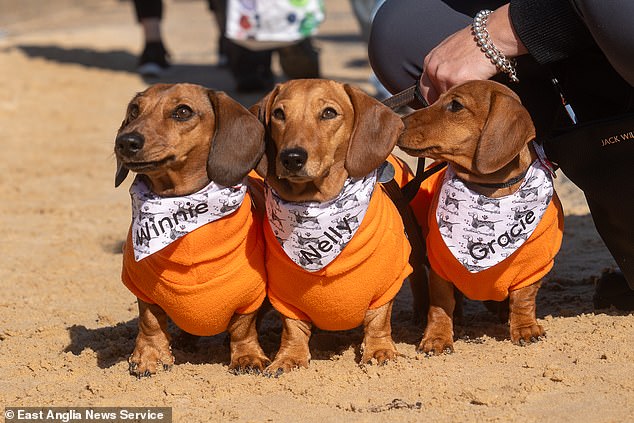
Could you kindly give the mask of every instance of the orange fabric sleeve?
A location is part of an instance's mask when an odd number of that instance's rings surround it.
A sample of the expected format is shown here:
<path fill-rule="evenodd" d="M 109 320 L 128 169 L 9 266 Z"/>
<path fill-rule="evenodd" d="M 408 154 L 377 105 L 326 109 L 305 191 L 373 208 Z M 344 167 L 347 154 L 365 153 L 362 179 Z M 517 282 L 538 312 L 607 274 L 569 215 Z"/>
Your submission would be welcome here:
<path fill-rule="evenodd" d="M 130 232 L 124 250 L 122 277 L 123 282 L 133 294 L 145 302 L 158 304 L 180 328 L 192 334 L 204 336 L 214 335 L 224 331 L 234 313 L 248 314 L 256 311 L 264 301 L 266 288 L 266 274 L 264 266 L 264 246 L 261 231 L 261 222 L 252 215 L 250 198 L 247 194 L 241 207 L 232 214 L 203 226 L 180 238 L 161 250 L 135 263 Z"/>
<path fill-rule="evenodd" d="M 296 264 L 285 254 L 274 235 L 267 221 L 264 225 L 264 232 L 267 248 L 266 261 L 268 276 L 268 295 L 273 306 L 281 313 L 290 318 L 313 322 L 317 327 L 327 330 L 347 330 L 361 325 L 367 310 L 380 307 L 394 298 L 400 289 L 404 279 L 413 271 L 408 261 L 411 250 L 398 212 L 387 195 L 377 186 L 372 196 L 368 210 L 357 232 L 338 257 L 326 267 L 316 272 L 308 272 Z"/>

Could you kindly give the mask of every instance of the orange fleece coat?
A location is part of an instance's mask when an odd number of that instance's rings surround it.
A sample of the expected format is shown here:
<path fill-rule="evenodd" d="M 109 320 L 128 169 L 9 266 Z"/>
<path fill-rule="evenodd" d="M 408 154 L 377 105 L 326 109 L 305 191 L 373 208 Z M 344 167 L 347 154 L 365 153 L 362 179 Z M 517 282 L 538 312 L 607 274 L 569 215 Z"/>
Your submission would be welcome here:
<path fill-rule="evenodd" d="M 555 193 L 539 224 L 529 238 L 511 255 L 497 265 L 476 273 L 469 272 L 453 255 L 445 244 L 440 233 L 436 217 L 436 209 L 441 186 L 446 168 L 430 177 L 421 186 L 422 193 L 416 199 L 417 216 L 426 236 L 428 257 L 432 269 L 441 277 L 450 282 L 470 299 L 503 301 L 510 292 L 528 286 L 540 280 L 551 270 L 556 255 L 560 248 L 563 235 L 563 211 L 560 201 Z M 425 199 L 430 199 L 427 206 L 425 208 Z"/>
<path fill-rule="evenodd" d="M 268 277 L 268 296 L 273 306 L 284 316 L 294 319 L 310 321 L 319 328 L 327 330 L 347 330 L 361 325 L 367 310 L 381 307 L 393 299 L 401 288 L 403 281 L 412 271 L 408 261 L 411 249 L 398 211 L 390 199 L 380 186 L 376 186 L 366 214 L 357 232 L 335 260 L 319 271 L 309 272 L 294 263 L 285 253 L 279 244 L 267 220 L 264 225 L 264 232 L 267 249 L 266 262 Z M 395 178 L 401 185 L 407 182 L 406 167 L 402 162 L 390 160 L 395 166 L 396 174 Z"/>
<path fill-rule="evenodd" d="M 254 312 L 261 306 L 266 294 L 266 275 L 264 265 L 264 246 L 261 230 L 261 221 L 252 214 L 250 197 L 247 193 L 240 208 L 230 215 L 205 225 L 180 238 L 161 250 L 135 263 L 130 230 L 124 250 L 122 280 L 132 293 L 145 302 L 159 305 L 180 328 L 192 334 L 203 336 L 215 335 L 226 330 L 233 313 L 246 314 Z"/>

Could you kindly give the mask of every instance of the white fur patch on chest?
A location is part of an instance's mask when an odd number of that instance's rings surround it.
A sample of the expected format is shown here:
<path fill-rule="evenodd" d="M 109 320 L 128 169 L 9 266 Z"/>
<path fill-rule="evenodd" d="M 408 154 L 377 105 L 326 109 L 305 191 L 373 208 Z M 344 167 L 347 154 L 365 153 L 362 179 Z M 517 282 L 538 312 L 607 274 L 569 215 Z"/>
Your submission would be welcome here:
<path fill-rule="evenodd" d="M 138 261 L 166 247 L 181 237 L 206 224 L 226 216 L 236 211 L 242 205 L 247 189 L 246 185 L 240 184 L 230 187 L 223 187 L 212 182 L 200 191 L 190 195 L 178 197 L 161 197 L 154 194 L 141 178 L 137 176 L 130 189 L 132 204 L 132 238 L 135 260 Z"/>
<path fill-rule="evenodd" d="M 282 199 L 268 185 L 266 191 L 266 212 L 272 230 L 283 250 L 291 260 L 304 269 L 312 272 L 321 270 L 336 258 L 350 241 L 360 226 L 368 208 L 377 179 L 375 170 L 364 178 L 347 180 L 340 194 L 335 198 L 326 202 L 289 202 Z"/>
<path fill-rule="evenodd" d="M 471 273 L 476 273 L 496 265 L 514 253 L 531 235 L 541 220 L 551 201 L 554 191 L 551 174 L 541 161 L 536 160 L 530 167 L 519 189 L 513 194 L 498 198 L 490 198 L 479 194 L 469 189 L 456 175 L 451 166 L 447 168 L 439 195 L 436 219 L 441 236 L 454 257 Z"/>

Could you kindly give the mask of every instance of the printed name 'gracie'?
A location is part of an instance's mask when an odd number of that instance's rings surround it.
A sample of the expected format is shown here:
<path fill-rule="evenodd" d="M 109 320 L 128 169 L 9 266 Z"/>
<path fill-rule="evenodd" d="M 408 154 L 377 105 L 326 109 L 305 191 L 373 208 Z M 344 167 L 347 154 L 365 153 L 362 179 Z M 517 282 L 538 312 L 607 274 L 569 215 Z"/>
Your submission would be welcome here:
<path fill-rule="evenodd" d="M 209 211 L 209 207 L 207 203 L 199 203 L 188 208 L 183 208 L 169 216 L 164 217 L 157 222 L 146 220 L 140 224 L 141 228 L 137 229 L 135 243 L 138 245 L 142 245 L 146 239 L 148 241 L 155 237 L 159 236 L 176 227 L 179 223 L 184 222 L 199 215 L 207 213 Z"/>
<path fill-rule="evenodd" d="M 316 242 L 317 249 L 314 245 L 308 245 L 309 251 L 303 249 L 298 252 L 304 259 L 312 264 L 316 260 L 320 259 L 323 257 L 321 253 L 325 253 L 332 250 L 334 244 L 338 244 L 343 239 L 343 235 L 336 229 L 346 229 L 351 235 L 352 229 L 347 219 L 344 217 L 342 220 L 346 228 L 339 226 L 336 228 L 329 226 L 323 233 L 322 235 L 329 239 Z"/>
<path fill-rule="evenodd" d="M 498 245 L 503 248 L 513 242 L 513 240 L 523 233 L 527 229 L 527 225 L 530 225 L 535 222 L 535 216 L 533 211 L 529 211 L 522 216 L 516 224 L 511 227 L 511 228 L 487 243 L 476 242 L 469 246 L 469 253 L 474 259 L 479 260 L 485 259 L 490 253 L 495 254 L 494 245 Z"/>

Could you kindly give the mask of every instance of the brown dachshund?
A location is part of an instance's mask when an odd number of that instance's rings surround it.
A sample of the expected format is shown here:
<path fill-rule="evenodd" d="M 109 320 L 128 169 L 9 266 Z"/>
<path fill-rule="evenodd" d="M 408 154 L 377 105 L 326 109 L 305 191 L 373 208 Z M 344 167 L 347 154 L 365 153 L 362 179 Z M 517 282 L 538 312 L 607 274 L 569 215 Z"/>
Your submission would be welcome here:
<path fill-rule="evenodd" d="M 290 81 L 279 85 L 251 109 L 264 123 L 266 131 L 266 153 L 256 169 L 267 185 L 267 219 L 264 226 L 267 253 L 268 295 L 272 304 L 283 316 L 282 346 L 266 372 L 277 375 L 297 367 L 307 367 L 310 359 L 309 342 L 312 324 L 324 330 L 346 330 L 364 324 L 365 334 L 362 346 L 362 363 L 375 361 L 382 363 L 395 358 L 398 353 L 391 337 L 391 313 L 393 298 L 412 269 L 408 263 L 410 249 L 398 211 L 376 180 L 377 169 L 388 159 L 403 126 L 398 115 L 357 88 L 329 80 L 306 79 Z M 409 175 L 403 163 L 392 159 L 399 183 Z"/>
<path fill-rule="evenodd" d="M 530 116 L 515 93 L 501 84 L 490 81 L 471 81 L 450 89 L 431 106 L 412 113 L 404 118 L 405 129 L 397 144 L 410 155 L 446 161 L 449 166 L 426 181 L 422 188 L 428 201 L 419 218 L 426 233 L 428 258 L 431 266 L 430 279 L 430 306 L 427 325 L 419 351 L 436 354 L 453 351 L 454 286 L 471 299 L 501 301 L 508 298 L 511 341 L 521 344 L 536 341 L 546 333 L 536 320 L 535 298 L 543 276 L 550 270 L 561 243 L 563 228 L 563 211 L 552 185 L 552 171 L 539 146 L 534 143 L 535 131 Z"/>
<path fill-rule="evenodd" d="M 138 173 L 131 191 L 133 207 L 133 220 L 124 249 L 122 280 L 138 298 L 139 314 L 139 330 L 134 351 L 129 360 L 131 373 L 140 377 L 155 373 L 159 367 L 170 368 L 174 361 L 166 328 L 168 315 L 186 333 L 208 336 L 228 330 L 230 337 L 231 360 L 230 367 L 233 371 L 263 370 L 269 361 L 258 344 L 255 324 L 257 311 L 265 296 L 264 244 L 261 233 L 261 223 L 253 212 L 250 197 L 245 185 L 245 177 L 263 155 L 263 126 L 249 111 L 223 93 L 190 84 L 157 84 L 138 94 L 129 103 L 126 116 L 117 134 L 114 151 L 117 159 L 116 187 L 121 184 L 129 171 Z"/>

